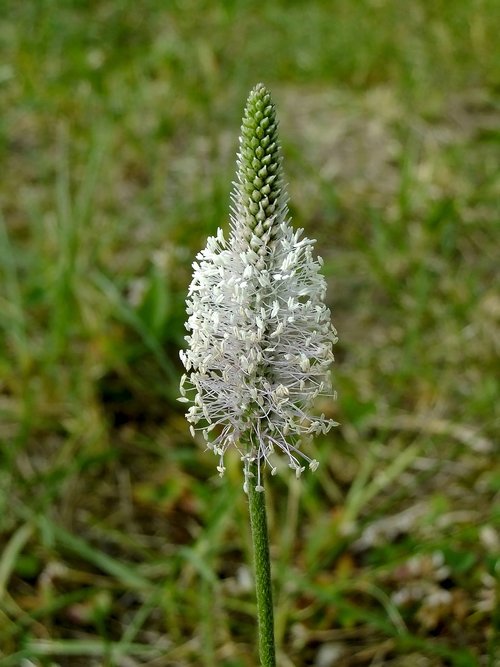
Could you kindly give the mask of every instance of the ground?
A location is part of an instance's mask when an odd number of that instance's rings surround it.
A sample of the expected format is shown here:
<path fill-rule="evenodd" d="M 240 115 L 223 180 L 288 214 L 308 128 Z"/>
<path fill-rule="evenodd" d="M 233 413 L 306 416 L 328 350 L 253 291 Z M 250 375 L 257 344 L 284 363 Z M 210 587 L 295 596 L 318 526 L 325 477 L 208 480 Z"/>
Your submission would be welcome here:
<path fill-rule="evenodd" d="M 252 3 L 248 2 L 6 1 L 0 31 L 0 150 L 3 166 L 0 196 L 0 667 L 74 667 L 195 666 L 252 667 L 256 664 L 254 607 L 247 511 L 240 462 L 230 456 L 225 478 L 217 477 L 215 458 L 190 437 L 178 396 L 185 299 L 193 259 L 208 235 L 227 223 L 240 119 L 248 90 L 261 80 L 270 88 L 277 106 L 294 224 L 305 229 L 324 259 L 332 317 L 339 333 L 334 381 L 339 397 L 317 406 L 341 425 L 308 447 L 321 466 L 298 482 L 283 471 L 267 483 L 280 666 L 496 667 L 500 662 L 500 466 L 498 461 L 500 314 L 498 285 L 500 102 L 500 9 L 494 0 L 400 3 L 383 0 Z"/>

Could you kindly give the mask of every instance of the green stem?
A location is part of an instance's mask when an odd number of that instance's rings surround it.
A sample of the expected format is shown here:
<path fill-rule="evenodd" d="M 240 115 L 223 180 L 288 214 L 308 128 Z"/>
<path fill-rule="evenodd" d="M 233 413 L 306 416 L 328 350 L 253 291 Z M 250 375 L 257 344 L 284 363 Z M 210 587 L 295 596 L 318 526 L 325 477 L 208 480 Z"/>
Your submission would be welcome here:
<path fill-rule="evenodd" d="M 271 573 L 265 499 L 265 491 L 256 491 L 255 486 L 257 475 L 257 467 L 254 463 L 250 470 L 256 476 L 248 480 L 248 491 L 250 518 L 254 559 L 256 594 L 259 637 L 259 651 L 261 667 L 276 667 Z"/>

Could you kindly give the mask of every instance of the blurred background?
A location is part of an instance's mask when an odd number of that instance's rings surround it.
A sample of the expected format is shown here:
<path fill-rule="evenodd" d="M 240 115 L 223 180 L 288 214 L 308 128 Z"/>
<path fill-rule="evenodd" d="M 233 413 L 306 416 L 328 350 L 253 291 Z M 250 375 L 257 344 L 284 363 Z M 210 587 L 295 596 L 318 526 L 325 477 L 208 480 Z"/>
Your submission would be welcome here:
<path fill-rule="evenodd" d="M 0 27 L 0 153 L 3 167 L 0 190 L 0 667 L 257 666 L 247 513 L 239 460 L 229 457 L 226 477 L 218 479 L 214 457 L 191 438 L 177 397 L 186 295 L 193 257 L 219 225 L 226 228 L 241 115 L 248 91 L 260 80 L 270 88 L 278 109 L 294 225 L 304 227 L 324 259 L 333 320 L 339 332 L 335 376 L 338 399 L 317 406 L 342 425 L 311 446 L 321 468 L 297 481 L 284 474 L 271 480 L 268 497 L 281 666 L 498 667 L 500 554 L 499 375 L 500 7 L 496 0 L 360 0 L 251 2 L 247 1 L 3 0 Z"/>

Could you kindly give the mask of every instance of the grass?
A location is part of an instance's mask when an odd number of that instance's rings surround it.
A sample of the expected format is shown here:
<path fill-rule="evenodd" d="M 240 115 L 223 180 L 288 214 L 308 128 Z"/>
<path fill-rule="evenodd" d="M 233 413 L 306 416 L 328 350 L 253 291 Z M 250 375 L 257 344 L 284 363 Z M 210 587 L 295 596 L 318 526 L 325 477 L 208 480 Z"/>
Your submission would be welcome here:
<path fill-rule="evenodd" d="M 500 470 L 498 459 L 498 367 L 500 303 L 496 287 L 499 237 L 500 10 L 494 0 L 446 2 L 337 2 L 211 3 L 32 1 L 5 1 L 0 33 L 0 154 L 3 162 L 0 219 L 0 666 L 202 666 L 250 667 L 256 664 L 247 513 L 239 461 L 230 459 L 225 479 L 217 479 L 213 459 L 192 441 L 176 399 L 186 291 L 192 258 L 209 234 L 226 221 L 239 122 L 247 91 L 260 79 L 270 87 L 278 107 L 295 224 L 318 239 L 317 251 L 324 256 L 335 325 L 339 328 L 336 375 L 339 400 L 319 406 L 342 426 L 313 446 L 321 467 L 298 484 L 283 473 L 270 486 L 270 533 L 275 570 L 280 665 L 293 665 L 494 666 L 499 662 Z"/>

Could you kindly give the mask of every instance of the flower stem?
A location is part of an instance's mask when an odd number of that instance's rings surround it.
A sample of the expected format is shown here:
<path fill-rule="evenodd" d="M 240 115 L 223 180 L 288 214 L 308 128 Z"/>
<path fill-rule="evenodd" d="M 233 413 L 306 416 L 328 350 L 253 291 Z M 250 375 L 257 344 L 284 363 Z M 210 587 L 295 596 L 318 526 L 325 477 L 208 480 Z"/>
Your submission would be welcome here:
<path fill-rule="evenodd" d="M 255 485 L 257 466 L 254 462 L 250 467 L 250 472 L 254 473 L 255 477 L 248 479 L 248 491 L 250 518 L 254 559 L 256 593 L 259 639 L 259 652 L 261 667 L 276 667 L 273 609 L 271 574 L 265 500 L 265 491 L 256 491 Z"/>

